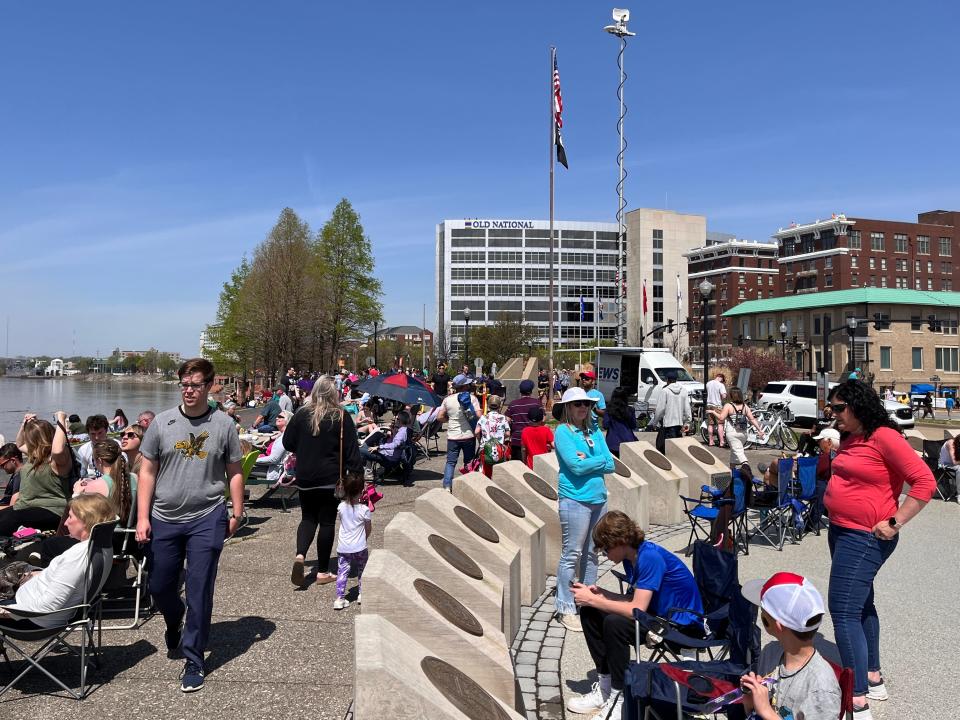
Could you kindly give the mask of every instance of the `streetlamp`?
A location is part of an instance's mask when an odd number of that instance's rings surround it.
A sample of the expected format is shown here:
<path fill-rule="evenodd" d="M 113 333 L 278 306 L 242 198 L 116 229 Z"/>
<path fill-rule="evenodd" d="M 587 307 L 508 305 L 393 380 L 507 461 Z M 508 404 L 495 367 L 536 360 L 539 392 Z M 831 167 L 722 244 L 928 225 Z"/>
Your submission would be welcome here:
<path fill-rule="evenodd" d="M 464 355 L 464 364 L 470 365 L 469 356 L 469 330 L 470 310 L 467 306 L 463 311 L 465 323 L 465 332 Z"/>
<path fill-rule="evenodd" d="M 849 336 L 849 366 L 848 370 L 852 372 L 856 367 L 855 363 L 854 340 L 858 324 L 857 318 L 851 316 L 847 318 L 847 329 Z"/>
<path fill-rule="evenodd" d="M 377 345 L 378 334 L 377 327 L 379 323 L 375 320 L 373 323 L 374 333 L 374 367 L 378 367 L 379 363 L 378 352 L 378 343 Z"/>
<path fill-rule="evenodd" d="M 785 363 L 786 336 L 787 330 L 786 324 L 782 322 L 779 329 L 781 337 L 782 358 Z"/>
<path fill-rule="evenodd" d="M 707 313 L 710 298 L 714 290 L 714 286 L 706 278 L 699 283 L 698 288 L 700 294 L 701 306 L 701 331 L 703 342 L 703 372 L 704 394 L 703 401 L 705 410 L 706 406 L 707 388 L 709 368 L 708 323 Z"/>

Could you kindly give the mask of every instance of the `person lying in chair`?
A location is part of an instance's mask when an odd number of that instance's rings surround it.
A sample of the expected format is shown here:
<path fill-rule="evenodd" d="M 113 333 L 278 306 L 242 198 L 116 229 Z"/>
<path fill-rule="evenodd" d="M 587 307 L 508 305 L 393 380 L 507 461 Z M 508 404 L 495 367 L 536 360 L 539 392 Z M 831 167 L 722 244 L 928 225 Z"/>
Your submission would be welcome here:
<path fill-rule="evenodd" d="M 622 562 L 629 587 L 627 594 L 621 595 L 592 585 L 572 584 L 572 592 L 576 603 L 579 607 L 584 636 L 597 671 L 599 680 L 588 694 L 571 698 L 566 707 L 573 712 L 583 714 L 595 712 L 598 718 L 619 718 L 621 713 L 624 675 L 628 665 L 635 636 L 633 613 L 635 608 L 653 615 L 664 615 L 672 608 L 690 609 L 691 613 L 675 613 L 670 618 L 680 632 L 695 638 L 704 638 L 704 629 L 696 613 L 703 613 L 703 603 L 693 575 L 678 557 L 659 545 L 646 541 L 643 530 L 622 511 L 610 511 L 599 520 L 592 533 L 595 547 L 613 562 Z"/>
<path fill-rule="evenodd" d="M 12 603 L 6 602 L 0 609 L 0 626 L 12 624 L 22 627 L 33 625 L 41 627 L 54 627 L 69 621 L 70 611 L 55 613 L 59 609 L 71 607 L 83 602 L 84 576 L 87 570 L 88 541 L 91 529 L 97 524 L 114 520 L 117 514 L 110 502 L 100 494 L 84 494 L 70 500 L 65 526 L 71 538 L 79 542 L 53 559 L 48 568 L 31 573 L 18 589 Z M 16 614 L 17 610 L 52 613 L 32 620 L 20 620 Z M 112 547 L 103 550 L 105 563 L 112 562 Z"/>
<path fill-rule="evenodd" d="M 410 413 L 404 410 L 398 413 L 396 417 L 396 427 L 389 442 L 376 446 L 371 447 L 361 444 L 360 453 L 365 462 L 378 463 L 384 466 L 390 463 L 399 462 L 401 448 L 409 439 L 409 427 L 411 420 Z"/>

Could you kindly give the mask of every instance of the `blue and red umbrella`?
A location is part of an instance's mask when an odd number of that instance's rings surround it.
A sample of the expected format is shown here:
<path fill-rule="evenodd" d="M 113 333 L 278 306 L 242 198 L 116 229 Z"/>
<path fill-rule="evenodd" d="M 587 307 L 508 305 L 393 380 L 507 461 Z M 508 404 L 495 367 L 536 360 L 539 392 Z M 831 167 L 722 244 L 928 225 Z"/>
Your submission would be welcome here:
<path fill-rule="evenodd" d="M 396 372 L 388 374 L 381 374 L 363 381 L 357 388 L 360 392 L 367 392 L 372 396 L 396 401 L 410 405 L 418 404 L 433 407 L 440 405 L 443 400 L 425 383 L 419 379 L 401 372 Z"/>

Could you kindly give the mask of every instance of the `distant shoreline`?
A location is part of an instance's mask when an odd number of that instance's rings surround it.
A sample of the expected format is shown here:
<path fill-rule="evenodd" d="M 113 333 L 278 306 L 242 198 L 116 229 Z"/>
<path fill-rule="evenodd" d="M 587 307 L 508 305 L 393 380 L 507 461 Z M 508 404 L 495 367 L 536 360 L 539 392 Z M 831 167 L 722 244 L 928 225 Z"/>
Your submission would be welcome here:
<path fill-rule="evenodd" d="M 161 376 L 141 374 L 131 375 L 120 375 L 89 373 L 80 375 L 70 375 L 59 377 L 50 377 L 27 375 L 20 376 L 10 375 L 2 375 L 0 378 L 20 380 L 37 380 L 41 381 L 60 380 L 77 382 L 100 383 L 153 384 L 163 384 L 176 385 L 176 378 L 165 378 Z"/>

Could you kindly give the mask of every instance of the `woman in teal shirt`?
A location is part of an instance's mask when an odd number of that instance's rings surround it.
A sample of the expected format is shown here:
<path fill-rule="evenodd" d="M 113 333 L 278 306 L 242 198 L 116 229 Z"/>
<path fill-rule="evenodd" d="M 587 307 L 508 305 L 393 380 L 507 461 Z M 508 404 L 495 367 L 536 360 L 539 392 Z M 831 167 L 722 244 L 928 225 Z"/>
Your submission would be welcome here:
<path fill-rule="evenodd" d="M 597 401 L 587 395 L 583 388 L 570 388 L 553 407 L 554 417 L 562 422 L 555 431 L 555 447 L 559 465 L 558 484 L 559 501 L 558 506 L 562 537 L 562 550 L 557 572 L 557 593 L 555 607 L 561 621 L 569 630 L 582 631 L 570 585 L 576 581 L 590 586 L 597 581 L 597 557 L 592 538 L 592 530 L 606 511 L 607 491 L 603 474 L 614 471 L 614 461 L 602 433 L 592 422 L 592 410 Z"/>

